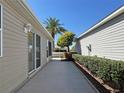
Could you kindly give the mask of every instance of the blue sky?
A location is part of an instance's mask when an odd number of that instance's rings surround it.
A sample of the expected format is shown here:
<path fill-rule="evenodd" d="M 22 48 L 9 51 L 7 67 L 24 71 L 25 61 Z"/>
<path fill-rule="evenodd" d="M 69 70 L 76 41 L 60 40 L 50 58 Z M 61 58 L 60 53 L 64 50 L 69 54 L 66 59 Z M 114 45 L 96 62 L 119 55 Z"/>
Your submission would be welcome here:
<path fill-rule="evenodd" d="M 39 20 L 43 23 L 44 22 L 46 18 L 51 17 L 55 17 L 60 20 L 61 23 L 65 25 L 63 26 L 70 31 L 74 33 L 78 36 L 83 32 L 85 31 L 98 22 L 106 16 L 124 4 L 124 0 L 28 0 L 27 2 L 32 9 L 35 14 Z M 56 39 L 56 41 L 58 37 L 57 35 Z"/>

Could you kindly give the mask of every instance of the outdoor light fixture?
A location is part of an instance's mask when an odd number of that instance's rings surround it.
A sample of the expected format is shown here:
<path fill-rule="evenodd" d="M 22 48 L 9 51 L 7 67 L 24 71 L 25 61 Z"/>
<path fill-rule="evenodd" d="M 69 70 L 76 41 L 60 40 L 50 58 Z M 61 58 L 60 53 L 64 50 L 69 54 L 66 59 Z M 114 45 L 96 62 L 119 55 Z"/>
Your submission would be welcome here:
<path fill-rule="evenodd" d="M 90 43 L 88 46 L 86 46 L 88 50 L 88 56 L 90 56 L 92 51 L 92 48 Z"/>
<path fill-rule="evenodd" d="M 32 25 L 30 24 L 25 24 L 24 27 L 24 32 L 26 33 L 31 32 L 32 28 Z"/>
<path fill-rule="evenodd" d="M 89 46 L 86 46 L 90 52 L 92 51 L 91 44 L 87 45 Z"/>

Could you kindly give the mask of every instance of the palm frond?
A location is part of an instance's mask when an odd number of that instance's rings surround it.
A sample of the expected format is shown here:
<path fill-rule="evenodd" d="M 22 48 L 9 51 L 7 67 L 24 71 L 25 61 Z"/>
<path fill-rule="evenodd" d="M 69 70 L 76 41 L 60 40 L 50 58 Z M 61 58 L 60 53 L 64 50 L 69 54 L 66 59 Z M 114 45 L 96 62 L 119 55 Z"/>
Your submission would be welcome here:
<path fill-rule="evenodd" d="M 61 24 L 59 19 L 57 19 L 54 17 L 50 17 L 46 19 L 47 20 L 43 22 L 46 24 L 46 29 L 50 32 L 54 39 L 55 36 L 53 35 L 59 34 L 57 33 L 61 34 L 67 31 L 64 27 L 61 26 L 64 24 Z"/>

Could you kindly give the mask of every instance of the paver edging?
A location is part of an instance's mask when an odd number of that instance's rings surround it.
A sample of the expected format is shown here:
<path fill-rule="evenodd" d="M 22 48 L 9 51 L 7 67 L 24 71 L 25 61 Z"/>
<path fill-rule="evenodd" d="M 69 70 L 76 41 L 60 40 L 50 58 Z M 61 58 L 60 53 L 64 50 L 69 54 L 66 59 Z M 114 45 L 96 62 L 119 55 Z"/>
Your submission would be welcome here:
<path fill-rule="evenodd" d="M 73 61 L 75 65 L 79 68 L 81 72 L 85 74 L 86 76 L 91 82 L 99 91 L 101 93 L 118 93 L 116 92 L 115 91 L 115 90 L 108 86 L 103 84 L 102 79 L 100 82 L 100 78 L 98 81 L 98 78 L 94 77 L 94 75 L 90 73 L 91 72 L 87 70 L 87 68 L 77 62 Z"/>

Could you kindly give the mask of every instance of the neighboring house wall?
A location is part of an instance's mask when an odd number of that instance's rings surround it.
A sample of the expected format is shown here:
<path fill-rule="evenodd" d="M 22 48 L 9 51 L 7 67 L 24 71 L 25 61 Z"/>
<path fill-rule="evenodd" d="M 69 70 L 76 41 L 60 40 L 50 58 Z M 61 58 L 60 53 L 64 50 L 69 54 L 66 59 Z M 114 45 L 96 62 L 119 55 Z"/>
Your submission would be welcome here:
<path fill-rule="evenodd" d="M 7 0 L 1 0 L 0 3 L 2 4 L 3 8 L 3 55 L 4 56 L 0 57 L 0 93 L 11 93 L 9 92 L 16 88 L 24 81 L 29 77 L 28 70 L 28 34 L 24 32 L 24 26 L 26 23 L 30 23 L 33 24 L 32 21 L 28 20 L 31 18 L 27 19 L 14 10 L 6 1 Z M 33 32 L 37 34 L 41 37 L 41 67 L 47 63 L 46 49 L 47 43 L 46 45 L 47 40 L 51 40 L 52 41 L 47 35 L 42 32 L 44 32 L 43 30 L 45 29 L 40 29 L 33 25 L 32 24 L 33 28 Z"/>
<path fill-rule="evenodd" d="M 82 55 L 93 55 L 91 56 L 96 55 L 102 57 L 104 57 L 117 60 L 124 60 L 124 13 L 122 13 L 122 14 L 114 18 L 103 25 L 99 27 L 98 27 L 92 31 L 81 37 L 79 41 L 81 45 L 81 51 Z M 87 45 L 88 46 L 91 45 L 91 51 L 92 52 L 88 51 Z"/>

